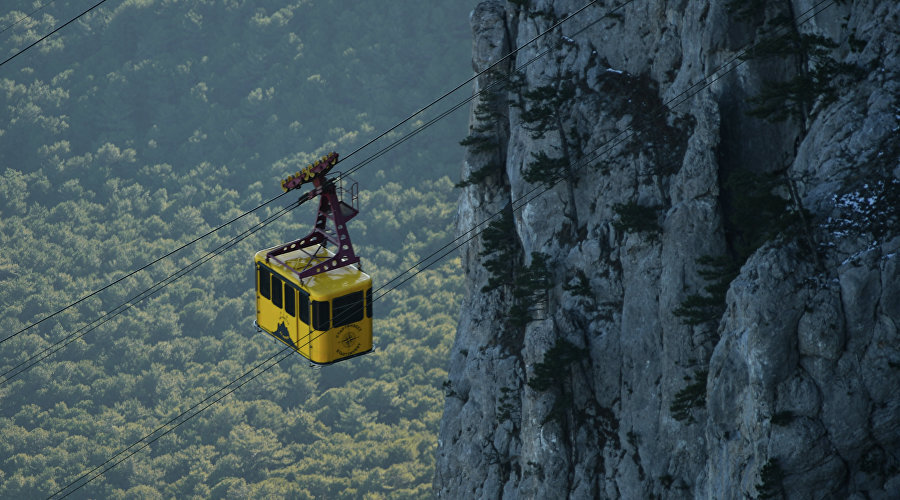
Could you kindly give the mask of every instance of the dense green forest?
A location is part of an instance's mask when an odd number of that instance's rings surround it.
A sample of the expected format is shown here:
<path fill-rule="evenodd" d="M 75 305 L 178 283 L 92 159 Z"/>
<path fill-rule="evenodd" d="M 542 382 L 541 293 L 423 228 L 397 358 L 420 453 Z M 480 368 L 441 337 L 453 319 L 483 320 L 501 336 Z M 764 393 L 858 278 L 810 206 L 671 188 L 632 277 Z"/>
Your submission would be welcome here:
<path fill-rule="evenodd" d="M 468 14 L 475 0 L 348 2 L 329 0 L 112 0 L 0 69 L 0 340 L 281 193 L 279 179 L 332 149 L 346 155 L 471 74 Z M 317 370 L 294 355 L 75 493 L 74 498 L 429 498 L 449 346 L 453 337 L 462 287 L 458 259 L 450 257 L 376 302 L 375 353 Z M 313 203 L 293 211 L 9 381 L 0 378 L 0 498 L 46 498 L 281 349 L 281 345 L 253 328 L 254 302 L 251 259 L 254 251 L 305 235 L 313 219 Z M 360 184 L 362 213 L 352 224 L 354 243 L 377 287 L 453 238 L 457 179 L 466 115 L 463 109 L 354 173 Z M 292 202 L 291 194 L 0 345 L 0 371 L 4 372 L 68 336 Z M 4 3 L 0 28 L 0 59 L 5 59 L 95 2 L 59 0 L 17 23 L 41 3 L 21 0 Z M 437 111 L 403 125 L 383 140 L 337 166 L 342 171 L 413 130 Z"/>

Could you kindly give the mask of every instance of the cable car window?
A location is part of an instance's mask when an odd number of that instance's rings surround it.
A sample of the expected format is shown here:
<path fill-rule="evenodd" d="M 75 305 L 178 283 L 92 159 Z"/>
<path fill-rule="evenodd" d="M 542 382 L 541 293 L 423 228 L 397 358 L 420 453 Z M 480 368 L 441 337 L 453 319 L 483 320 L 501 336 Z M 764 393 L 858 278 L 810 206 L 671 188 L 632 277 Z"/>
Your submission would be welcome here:
<path fill-rule="evenodd" d="M 299 320 L 305 324 L 309 324 L 309 297 L 308 293 L 302 290 L 298 290 L 297 292 L 299 295 Z"/>
<path fill-rule="evenodd" d="M 357 322 L 363 319 L 363 291 L 358 291 L 333 299 L 334 327 L 337 327 Z"/>
<path fill-rule="evenodd" d="M 276 276 L 272 276 L 272 288 L 271 299 L 273 304 L 277 307 L 282 307 L 282 281 Z"/>
<path fill-rule="evenodd" d="M 321 331 L 329 330 L 331 321 L 329 303 L 328 301 L 312 301 L 312 324 L 314 329 Z"/>
<path fill-rule="evenodd" d="M 372 290 L 371 288 L 366 291 L 366 314 L 368 318 L 372 318 L 372 301 L 373 303 L 372 296 Z"/>
<path fill-rule="evenodd" d="M 285 312 L 291 316 L 295 316 L 295 289 L 285 284 L 284 289 L 284 308 Z"/>
<path fill-rule="evenodd" d="M 270 298 L 270 275 L 269 271 L 264 268 L 260 266 L 258 269 L 258 283 L 259 291 L 260 295 L 268 299 Z"/>

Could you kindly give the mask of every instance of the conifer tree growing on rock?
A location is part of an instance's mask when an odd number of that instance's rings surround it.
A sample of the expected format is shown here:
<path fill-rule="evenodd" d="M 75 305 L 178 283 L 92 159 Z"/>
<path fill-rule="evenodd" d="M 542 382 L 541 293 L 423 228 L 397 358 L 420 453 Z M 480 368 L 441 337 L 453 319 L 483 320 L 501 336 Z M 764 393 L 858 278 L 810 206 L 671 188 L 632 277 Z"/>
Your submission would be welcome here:
<path fill-rule="evenodd" d="M 578 134 L 567 132 L 564 126 L 567 108 L 572 102 L 576 93 L 576 86 L 570 73 L 558 73 L 549 83 L 532 89 L 521 90 L 519 94 L 521 98 L 518 102 L 511 101 L 510 105 L 521 108 L 521 120 L 533 139 L 542 139 L 548 134 L 556 133 L 559 137 L 558 146 L 554 145 L 552 155 L 544 151 L 532 154 L 532 160 L 523 170 L 523 176 L 526 181 L 551 187 L 561 180 L 565 180 L 566 194 L 566 204 L 564 212 L 576 231 L 579 225 L 575 196 L 575 187 L 577 180 L 575 173 L 575 162 L 581 157 L 581 146 L 578 140 Z"/>
<path fill-rule="evenodd" d="M 457 187 L 465 187 L 484 182 L 493 175 L 501 175 L 506 162 L 505 147 L 501 138 L 506 135 L 504 128 L 508 119 L 505 112 L 504 92 L 505 86 L 500 76 L 493 72 L 487 75 L 492 83 L 485 88 L 480 95 L 474 108 L 474 118 L 471 125 L 470 134 L 463 139 L 459 144 L 467 148 L 470 154 L 474 156 L 483 156 L 483 162 L 470 173 L 467 178 L 456 184 Z"/>

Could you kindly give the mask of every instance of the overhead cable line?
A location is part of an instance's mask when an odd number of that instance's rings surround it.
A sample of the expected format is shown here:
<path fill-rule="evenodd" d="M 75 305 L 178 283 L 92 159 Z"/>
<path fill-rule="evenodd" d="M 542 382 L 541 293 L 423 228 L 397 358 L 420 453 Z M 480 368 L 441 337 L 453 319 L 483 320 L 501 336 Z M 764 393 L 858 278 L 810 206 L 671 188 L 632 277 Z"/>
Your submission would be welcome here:
<path fill-rule="evenodd" d="M 89 471 L 49 497 L 53 498 L 88 476 L 94 475 L 67 493 L 63 497 L 67 496 L 96 479 L 117 465 L 183 424 L 259 375 L 267 371 L 291 355 L 292 348 L 287 346 L 259 363 L 239 377 L 144 437 L 118 452 L 109 460 Z M 764 40 L 748 47 L 726 62 L 700 81 L 693 84 L 673 98 L 656 108 L 651 114 L 663 114 L 671 103 L 673 107 L 682 104 L 734 70 L 744 62 L 743 57 L 754 48 L 768 42 Z M 377 301 L 406 282 L 427 269 L 482 233 L 483 229 L 466 236 L 501 213 L 505 207 L 420 261 L 416 265 L 387 282 L 394 282 L 399 276 L 410 272 L 417 267 L 461 239 L 467 238 L 453 247 L 377 297 L 373 298 L 373 302 Z M 576 172 L 635 134 L 630 126 L 622 132 L 630 131 L 630 135 L 617 139 L 622 133 L 607 141 L 591 151 L 592 158 L 583 161 L 575 167 Z M 555 186 L 563 178 L 557 175 L 557 179 L 553 184 L 545 187 L 537 186 L 510 203 L 514 211 L 520 209 Z M 822 0 L 798 16 L 796 26 L 803 25 L 834 4 L 834 0 Z M 232 387 L 239 380 L 243 379 L 276 357 L 285 354 L 239 385 Z M 154 434 L 194 410 L 198 409 L 159 435 Z M 128 451 L 132 452 L 95 474 L 96 471 Z M 233 388 L 226 393 L 211 401 L 214 396 L 229 387 Z M 297 348 L 304 347 L 324 333 L 323 332 Z M 609 146 L 603 152 L 596 152 L 605 146 Z M 209 401 L 202 409 L 200 404 Z M 781 38 L 789 34 L 785 33 L 776 38 Z M 131 450 L 142 443 L 139 449 Z M 386 285 L 376 290 L 380 292 Z M 151 440 L 144 443 L 151 436 Z"/>
<path fill-rule="evenodd" d="M 397 123 L 392 127 L 364 144 L 343 157 L 344 160 L 349 158 L 378 140 L 384 137 L 402 125 L 470 83 L 483 74 L 490 71 L 495 67 L 516 54 L 523 48 L 528 46 L 564 23 L 578 15 L 589 7 L 599 2 L 599 0 L 593 0 L 583 6 L 573 13 L 560 20 L 544 31 L 540 33 L 524 44 L 510 52 L 484 70 L 476 74 L 442 95 L 428 104 Z M 627 5 L 635 0 L 627 0 L 622 6 Z"/>
<path fill-rule="evenodd" d="M 175 272 L 117 306 L 110 313 L 105 313 L 87 324 L 75 332 L 64 337 L 11 368 L 1 375 L 3 379 L 0 383 L 0 388 L 22 373 L 32 368 L 45 359 L 119 315 L 131 309 L 136 304 L 154 295 L 206 262 L 213 259 L 272 222 L 307 201 L 302 199 L 284 208 L 248 229 L 208 252 L 202 257 Z"/>
<path fill-rule="evenodd" d="M 373 154 L 341 175 L 348 176 L 384 154 L 398 146 L 431 125 L 440 120 L 481 95 L 510 81 L 512 75 L 521 71 L 552 51 L 552 46 L 539 53 L 506 75 L 496 79 L 464 100 L 442 113 L 404 137 Z M 577 36 L 629 4 L 634 0 L 629 0 L 618 5 L 601 16 L 575 32 L 568 35 L 569 38 Z M 553 28 L 543 31 L 539 36 L 534 38 L 524 45 L 492 64 L 486 69 L 479 72 L 472 78 L 467 83 L 495 68 L 501 62 L 517 51 L 532 43 L 540 37 L 550 32 Z M 405 272 L 410 272 L 431 257 L 431 255 L 419 261 Z M 464 237 L 465 233 L 453 240 L 437 251 L 438 252 L 450 246 L 459 239 Z M 474 226 L 470 231 L 490 221 L 498 213 Z M 383 288 L 406 273 L 402 273 L 380 287 L 377 291 Z M 586 6 L 575 13 L 583 11 Z M 406 278 L 401 284 L 410 279 Z M 458 246 L 449 251 L 454 251 Z M 558 26 L 560 22 L 553 26 Z M 564 20 L 568 20 L 570 16 Z"/>
<path fill-rule="evenodd" d="M 735 69 L 745 62 L 743 58 L 753 49 L 772 43 L 790 34 L 789 31 L 770 39 L 762 40 L 749 46 L 736 54 L 719 66 L 709 75 L 690 85 L 681 92 L 647 114 L 654 117 L 661 115 L 667 109 L 679 106 Z M 411 272 L 443 250 L 449 248 L 449 250 L 429 264 L 425 268 L 442 259 L 482 233 L 484 229 L 474 232 L 478 228 L 489 222 L 506 210 L 505 206 L 500 209 L 430 255 L 420 260 L 401 275 Z M 573 171 L 577 172 L 600 157 L 610 153 L 613 149 L 636 134 L 632 126 L 628 126 L 616 135 L 600 144 L 588 154 L 589 158 L 582 161 L 575 165 Z M 510 202 L 511 208 L 515 212 L 554 187 L 565 178 L 561 175 L 556 175 L 556 179 L 551 183 L 537 185 Z M 834 4 L 834 0 L 821 0 L 799 15 L 797 19 L 797 26 L 807 23 L 820 13 Z M 384 293 L 378 298 L 406 282 L 419 273 L 414 273 Z M 399 277 L 399 275 L 386 283 L 376 291 L 380 290 Z M 585 28 L 569 36 L 575 36 L 584 31 Z M 457 245 L 452 244 L 464 238 L 466 239 Z M 468 238 L 467 234 L 475 232 Z M 597 153 L 602 148 L 606 149 Z"/>
<path fill-rule="evenodd" d="M 33 18 L 34 15 L 48 5 L 52 4 L 57 0 L 50 0 L 50 1 L 43 3 L 27 14 L 21 17 L 12 23 L 1 30 L 0 29 L 0 34 L 1 34 L 22 22 L 24 20 L 28 18 Z"/>
<path fill-rule="evenodd" d="M 490 71 L 503 61 L 547 34 L 557 27 L 579 14 L 599 0 L 594 0 L 556 23 L 550 28 L 537 35 L 499 60 L 433 101 L 412 114 L 378 136 L 339 160 L 338 164 L 393 131 L 419 114 L 433 106 L 480 76 Z M 0 340 L 0 344 L 49 319 L 79 304 L 85 300 L 115 285 L 133 275 L 140 272 L 192 244 L 229 225 L 239 219 L 269 204 L 288 193 L 283 193 L 183 245 L 178 248 L 135 270 L 41 319 Z M 340 178 L 348 176 L 380 157 L 468 103 L 486 90 L 497 84 L 498 80 L 444 112 L 437 117 L 424 124 L 402 138 L 365 159 L 353 167 L 346 173 L 339 173 Z M 617 6 L 571 36 L 577 35 L 635 0 L 627 0 L 622 4 Z M 548 53 L 551 49 L 547 49 L 519 67 L 517 71 L 522 69 Z"/>
<path fill-rule="evenodd" d="M 65 27 L 106 2 L 108 0 L 100 0 L 100 1 L 70 20 L 56 28 L 44 36 L 40 38 L 20 51 L 1 62 L 0 63 L 0 68 L 4 65 L 54 34 Z"/>
<path fill-rule="evenodd" d="M 36 326 L 53 317 L 75 306 L 134 275 L 169 257 L 178 252 L 252 213 L 279 199 L 288 193 L 283 193 L 252 209 L 239 215 L 196 238 L 161 256 L 137 269 L 130 272 L 102 287 L 82 297 L 70 304 L 31 324 L 0 340 L 1 344 Z"/>
<path fill-rule="evenodd" d="M 510 82 L 512 75 L 522 71 L 536 61 L 549 53 L 552 47 L 539 53 L 506 75 L 496 79 L 460 103 L 425 124 L 422 128 L 427 127 L 483 94 L 498 86 L 502 87 L 506 83 Z M 600 17 L 568 36 L 574 38 L 633 1 L 629 0 L 612 9 Z M 420 131 L 418 129 L 369 157 L 376 158 L 384 154 Z M 372 160 L 367 159 L 350 169 L 345 175 L 349 175 L 367 164 Z M 486 223 L 501 212 L 496 214 L 474 226 L 469 232 Z M 464 237 L 464 233 L 437 251 L 439 251 L 450 246 L 456 241 Z M 429 258 L 429 256 L 415 264 L 407 271 L 411 271 Z M 478 73 L 480 75 L 495 67 L 497 63 L 493 63 L 488 69 Z M 381 287 L 387 286 L 390 281 Z"/>
<path fill-rule="evenodd" d="M 594 1 L 587 4 L 534 37 L 524 44 L 518 47 L 502 57 L 455 88 L 398 123 L 392 128 L 345 156 L 342 160 L 345 160 L 357 152 L 396 129 L 416 116 L 479 77 L 489 72 L 524 48 L 550 33 L 559 26 L 582 12 L 598 1 Z M 425 129 L 449 115 L 497 85 L 501 85 L 511 77 L 511 74 L 493 81 L 482 89 L 463 100 L 398 140 L 374 153 L 350 169 L 345 175 L 350 175 L 413 137 Z M 626 0 L 571 35 L 576 36 L 630 4 L 635 0 Z M 549 53 L 552 48 L 548 48 L 534 56 L 515 70 L 517 72 L 522 70 Z"/>
<path fill-rule="evenodd" d="M 49 500 L 71 488 L 72 489 L 58 498 L 65 498 L 104 474 L 108 471 L 174 430 L 186 422 L 244 385 L 275 366 L 293 353 L 289 352 L 268 366 L 260 370 L 261 367 L 286 351 L 292 351 L 291 347 L 286 347 L 257 364 L 237 378 L 169 420 L 127 447 L 120 450 L 103 463 L 86 472 L 48 497 Z M 83 479 L 87 479 L 77 486 L 73 487 Z"/>

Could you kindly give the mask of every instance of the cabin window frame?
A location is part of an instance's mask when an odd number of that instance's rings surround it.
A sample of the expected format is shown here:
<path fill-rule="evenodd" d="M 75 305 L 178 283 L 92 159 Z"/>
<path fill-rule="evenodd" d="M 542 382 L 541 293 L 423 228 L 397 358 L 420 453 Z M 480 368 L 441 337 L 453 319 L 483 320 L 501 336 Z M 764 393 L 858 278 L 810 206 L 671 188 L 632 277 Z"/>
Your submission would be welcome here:
<path fill-rule="evenodd" d="M 364 310 L 365 306 L 364 290 L 357 290 L 332 299 L 333 320 L 332 318 L 333 327 L 338 327 L 347 325 L 361 321 L 365 318 L 365 314 Z M 346 319 L 342 316 L 347 315 Z"/>
<path fill-rule="evenodd" d="M 283 301 L 284 309 L 287 314 L 292 317 L 296 317 L 296 289 L 288 284 L 290 283 L 285 282 L 284 286 L 283 295 Z"/>
<path fill-rule="evenodd" d="M 313 329 L 319 331 L 326 331 L 331 329 L 331 308 L 330 310 L 331 302 L 328 300 L 323 301 L 311 300 L 312 324 Z M 323 310 L 324 312 L 324 319 L 323 316 Z"/>
<path fill-rule="evenodd" d="M 311 316 L 310 311 L 310 294 L 305 290 L 301 289 L 297 289 L 298 295 L 298 320 L 305 325 L 310 325 Z"/>
<path fill-rule="evenodd" d="M 258 264 L 257 269 L 257 290 L 259 295 L 271 301 L 271 278 L 272 274 L 270 270 Z M 265 288 L 263 285 L 264 276 L 267 276 Z"/>
<path fill-rule="evenodd" d="M 277 275 L 273 274 L 271 279 L 272 285 L 271 301 L 273 305 L 279 308 L 283 308 L 283 303 L 284 293 L 283 289 L 284 285 L 283 280 L 279 277 Z M 275 285 L 276 281 L 278 283 L 277 288 Z"/>

